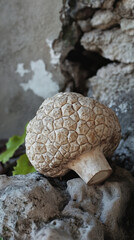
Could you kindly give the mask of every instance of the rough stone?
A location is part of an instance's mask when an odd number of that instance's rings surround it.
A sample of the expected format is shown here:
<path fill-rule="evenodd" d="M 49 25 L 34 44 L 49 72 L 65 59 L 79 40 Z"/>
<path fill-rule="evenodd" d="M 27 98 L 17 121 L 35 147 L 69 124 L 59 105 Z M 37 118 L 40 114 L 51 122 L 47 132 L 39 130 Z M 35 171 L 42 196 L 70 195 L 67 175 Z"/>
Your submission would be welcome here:
<path fill-rule="evenodd" d="M 71 0 L 67 1 L 66 4 L 68 4 L 71 9 L 76 9 L 75 12 L 79 10 L 80 9 L 82 9 L 86 7 L 96 8 L 100 8 L 105 1 L 106 0 L 82 0 L 82 1 L 80 0 L 72 2 Z"/>
<path fill-rule="evenodd" d="M 61 230 L 63 227 L 65 223 L 64 221 L 64 224 L 61 224 L 59 220 L 59 222 L 57 221 L 53 221 L 53 223 L 51 225 L 50 227 L 46 227 L 43 228 L 38 232 L 33 240 L 37 240 L 36 239 L 40 240 L 44 239 L 42 240 L 64 240 L 62 239 L 67 240 L 73 240 L 73 239 L 70 234 L 69 234 L 63 230 Z M 56 226 L 54 225 L 59 225 L 59 229 L 60 228 L 59 230 L 57 226 L 56 227 L 56 229 L 53 229 L 53 227 L 51 227 L 52 225 Z"/>
<path fill-rule="evenodd" d="M 124 180 L 127 176 L 127 172 L 123 170 L 118 169 L 113 177 L 103 184 L 104 185 L 89 187 L 82 182 L 81 179 L 75 179 L 68 181 L 67 185 L 68 185 L 67 189 L 71 197 L 71 199 L 66 207 L 64 208 L 63 213 L 68 215 L 70 213 L 71 217 L 73 215 L 80 219 L 82 217 L 84 225 L 95 225 L 95 231 L 92 232 L 93 235 L 88 235 L 88 228 L 86 232 L 87 236 L 83 236 L 82 240 L 91 238 L 88 236 L 92 236 L 91 239 L 104 239 L 104 235 L 108 239 L 125 239 L 125 232 L 122 225 L 123 223 L 122 221 L 126 213 L 126 207 L 124 207 L 128 201 L 130 194 L 129 190 L 132 185 L 132 193 L 134 193 L 134 179 L 130 177 L 129 180 L 133 182 L 129 183 L 125 184 Z M 126 192 L 122 197 L 122 193 Z M 98 226 L 98 232 L 96 227 Z M 104 227 L 104 231 L 100 231 L 103 229 Z M 81 212 L 83 214 L 81 217 Z M 91 229 L 89 233 L 91 234 Z M 99 224 L 98 222 L 99 219 Z"/>
<path fill-rule="evenodd" d="M 133 0 L 126 1 L 122 0 L 121 1 L 107 0 L 98 0 L 94 1 L 90 0 L 83 0 L 73 1 L 69 1 L 64 1 L 61 16 L 62 24 L 63 28 L 59 40 L 62 46 L 61 49 L 61 60 L 60 58 L 62 72 L 64 76 L 68 81 L 73 83 L 73 91 L 79 92 L 85 95 L 87 94 L 87 90 L 86 86 L 87 78 L 95 75 L 98 69 L 107 64 L 111 61 L 117 61 L 125 63 L 133 63 L 134 59 L 133 44 L 134 44 L 133 37 L 134 33 L 133 26 Z M 80 33 L 78 29 L 82 30 Z M 63 89 L 66 91 L 66 88 Z"/>
<path fill-rule="evenodd" d="M 120 165 L 125 167 L 134 173 L 134 167 L 133 169 L 134 159 L 133 157 L 134 153 L 133 143 L 134 141 L 134 64 L 113 63 L 106 66 L 98 70 L 97 75 L 89 79 L 90 87 L 89 96 L 94 98 L 112 108 L 116 113 L 119 119 L 121 126 L 122 132 L 122 136 L 120 144 L 116 151 L 117 155 L 121 156 L 121 161 L 117 156 L 117 160 Z"/>
<path fill-rule="evenodd" d="M 128 171 L 120 168 L 115 168 L 112 176 L 105 182 L 103 184 L 90 186 L 86 185 L 80 178 L 75 178 L 70 180 L 48 179 L 37 173 L 29 174 L 25 176 L 13 176 L 15 177 L 0 176 L 0 236 L 1 236 L 8 240 L 27 240 L 40 239 L 48 240 L 52 239 L 57 240 L 57 239 L 76 240 L 87 240 L 91 239 L 100 240 L 108 239 L 113 240 L 132 240 L 134 236 L 133 230 L 134 226 L 133 206 L 134 188 L 134 180 Z M 67 189 L 66 186 L 66 180 L 67 182 Z"/>
<path fill-rule="evenodd" d="M 82 20 L 78 21 L 78 23 L 80 27 L 83 32 L 89 32 L 91 28 L 91 23 L 90 19 L 86 20 Z"/>
<path fill-rule="evenodd" d="M 120 99 L 119 98 L 122 93 L 126 94 L 132 90 L 134 89 L 134 64 L 133 64 L 113 63 L 101 68 L 97 71 L 96 75 L 89 79 L 89 81 L 91 85 L 93 93 L 92 96 L 97 100 L 107 104 L 111 107 L 116 99 Z"/>
<path fill-rule="evenodd" d="M 123 18 L 133 18 L 134 16 L 134 4 L 133 0 L 122 0 L 120 1 L 119 1 L 116 3 L 115 10 L 117 13 L 118 14 Z"/>
<path fill-rule="evenodd" d="M 30 174 L 25 176 L 10 177 L 10 178 L 4 175 L 0 177 L 0 213 L 1 211 L 0 220 L 0 232 L 6 239 L 28 239 L 30 233 L 32 237 L 33 232 L 38 227 L 33 223 L 37 221 L 42 221 L 46 222 L 50 219 L 58 215 L 60 206 L 63 200 L 60 193 L 49 184 L 48 180 L 39 175 L 35 173 L 36 174 Z M 23 237 L 21 238 L 21 234 Z"/>
<path fill-rule="evenodd" d="M 94 14 L 94 15 L 91 20 L 91 26 L 94 28 L 106 29 L 111 27 L 118 23 L 120 18 L 115 13 L 110 11 L 111 10 L 100 10 L 98 11 Z"/>
<path fill-rule="evenodd" d="M 123 31 L 127 31 L 127 34 L 132 35 L 134 35 L 134 19 L 127 19 L 125 18 L 120 21 L 121 30 Z"/>
<path fill-rule="evenodd" d="M 117 61 L 125 63 L 134 63 L 134 49 L 133 44 L 134 46 L 134 40 L 133 36 L 127 34 L 127 32 L 122 32 L 121 29 L 116 28 L 111 31 L 111 30 L 102 31 L 98 29 L 96 30 L 94 30 L 89 33 L 85 33 L 81 39 L 81 43 L 85 49 L 89 51 L 93 51 L 101 53 L 102 56 L 113 61 Z"/>

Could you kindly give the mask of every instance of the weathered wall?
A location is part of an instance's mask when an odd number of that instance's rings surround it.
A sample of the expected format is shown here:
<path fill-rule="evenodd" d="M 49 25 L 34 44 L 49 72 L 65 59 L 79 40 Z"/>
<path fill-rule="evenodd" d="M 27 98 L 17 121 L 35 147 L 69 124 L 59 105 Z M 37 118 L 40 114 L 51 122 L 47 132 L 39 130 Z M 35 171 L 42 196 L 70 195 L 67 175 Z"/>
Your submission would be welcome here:
<path fill-rule="evenodd" d="M 0 138 L 8 137 L 14 134 L 22 134 L 24 126 L 27 121 L 33 117 L 39 105 L 40 105 L 44 98 L 52 95 L 59 90 L 62 85 L 62 77 L 56 66 L 59 56 L 54 55 L 51 46 L 53 39 L 57 38 L 61 25 L 59 18 L 59 13 L 62 4 L 62 0 L 57 1 L 53 0 L 49 1 L 45 0 L 29 0 L 25 1 L 15 0 L 1 0 L 0 5 L 0 78 Z"/>

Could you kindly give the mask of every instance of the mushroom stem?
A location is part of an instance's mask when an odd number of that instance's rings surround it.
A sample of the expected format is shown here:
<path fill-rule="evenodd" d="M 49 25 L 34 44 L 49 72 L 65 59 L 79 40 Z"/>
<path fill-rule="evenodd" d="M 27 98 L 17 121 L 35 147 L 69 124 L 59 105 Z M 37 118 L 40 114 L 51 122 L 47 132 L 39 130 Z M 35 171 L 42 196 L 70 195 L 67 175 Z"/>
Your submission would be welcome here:
<path fill-rule="evenodd" d="M 88 152 L 82 154 L 76 159 L 72 161 L 68 164 L 69 169 L 71 169 L 75 171 L 85 182 L 86 183 L 90 185 L 102 182 L 103 181 L 107 178 L 109 177 L 112 172 L 112 170 L 105 157 L 102 150 L 98 147 Z"/>

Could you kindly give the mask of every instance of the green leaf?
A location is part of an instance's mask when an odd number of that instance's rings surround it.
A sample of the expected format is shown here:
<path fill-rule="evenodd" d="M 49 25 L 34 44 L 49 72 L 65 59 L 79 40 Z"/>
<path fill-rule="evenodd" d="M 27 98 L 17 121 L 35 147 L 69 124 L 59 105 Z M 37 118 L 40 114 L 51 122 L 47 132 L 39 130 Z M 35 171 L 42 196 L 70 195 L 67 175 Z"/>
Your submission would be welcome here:
<path fill-rule="evenodd" d="M 34 167 L 33 167 L 29 161 L 29 160 L 26 154 L 22 154 L 24 155 L 21 155 L 17 161 L 17 165 L 14 167 L 13 176 L 16 175 L 24 175 L 30 173 L 32 173 L 36 171 Z"/>
<path fill-rule="evenodd" d="M 25 126 L 25 130 L 22 136 L 13 136 L 10 138 L 9 139 L 7 143 L 6 144 L 6 151 L 1 154 L 0 155 L 0 162 L 5 163 L 13 156 L 15 152 L 19 147 L 21 145 L 24 143 L 26 134 L 26 128 Z"/>

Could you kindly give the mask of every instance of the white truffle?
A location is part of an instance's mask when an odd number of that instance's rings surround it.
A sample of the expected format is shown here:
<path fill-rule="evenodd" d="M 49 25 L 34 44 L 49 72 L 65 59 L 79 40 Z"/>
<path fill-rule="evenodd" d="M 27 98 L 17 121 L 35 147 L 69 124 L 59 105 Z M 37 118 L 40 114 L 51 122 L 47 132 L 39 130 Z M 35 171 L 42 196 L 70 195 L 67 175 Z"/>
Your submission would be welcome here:
<path fill-rule="evenodd" d="M 71 92 L 73 93 L 59 93 L 52 97 L 45 100 L 40 107 L 36 115 L 29 123 L 27 127 L 26 144 L 26 152 L 29 159 L 32 164 L 38 171 L 47 176 L 53 177 L 62 176 L 66 174 L 71 169 L 77 172 L 86 183 L 92 184 L 100 182 L 107 178 L 111 174 L 112 170 L 104 156 L 110 156 L 114 151 L 118 145 L 120 140 L 120 133 L 121 131 L 119 122 L 114 112 L 109 108 L 90 98 L 85 97 L 80 94 Z"/>

